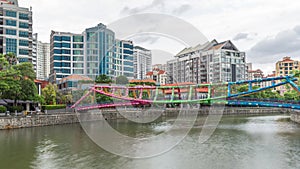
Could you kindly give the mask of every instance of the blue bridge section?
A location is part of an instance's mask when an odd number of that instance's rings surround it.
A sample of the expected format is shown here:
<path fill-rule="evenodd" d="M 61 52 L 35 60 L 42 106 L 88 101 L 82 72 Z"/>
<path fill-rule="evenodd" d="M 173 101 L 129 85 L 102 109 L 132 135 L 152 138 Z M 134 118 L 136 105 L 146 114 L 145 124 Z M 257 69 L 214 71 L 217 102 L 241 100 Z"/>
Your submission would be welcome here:
<path fill-rule="evenodd" d="M 291 103 L 283 103 L 262 101 L 249 101 L 233 100 L 229 100 L 227 104 L 227 105 L 234 106 L 239 106 L 256 107 L 270 107 L 287 108 L 300 110 L 300 106 L 299 104 Z"/>

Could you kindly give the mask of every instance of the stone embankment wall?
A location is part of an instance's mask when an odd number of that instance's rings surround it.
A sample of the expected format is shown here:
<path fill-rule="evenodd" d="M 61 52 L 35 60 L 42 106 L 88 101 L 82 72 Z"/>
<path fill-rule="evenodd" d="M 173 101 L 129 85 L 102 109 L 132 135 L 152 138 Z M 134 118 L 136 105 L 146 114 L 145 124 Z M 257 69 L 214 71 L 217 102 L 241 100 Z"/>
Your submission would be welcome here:
<path fill-rule="evenodd" d="M 291 120 L 295 122 L 300 124 L 300 110 L 292 110 L 291 113 Z"/>
<path fill-rule="evenodd" d="M 47 126 L 56 125 L 78 123 L 80 119 L 80 121 L 87 121 L 104 120 L 128 118 L 132 117 L 139 118 L 143 118 L 157 116 L 176 116 L 180 113 L 184 115 L 188 115 L 192 113 L 196 113 L 199 115 L 220 114 L 220 111 L 214 111 L 208 107 L 203 107 L 199 109 L 169 109 L 165 110 L 161 109 L 151 109 L 147 110 L 137 109 L 109 109 L 95 110 L 87 112 L 80 113 L 79 117 L 73 112 L 68 113 L 64 111 L 65 112 L 57 112 L 54 114 L 43 115 L 39 115 L 23 117 L 19 116 L 17 117 L 0 117 L 0 129 L 8 129 L 23 128 L 43 126 Z M 223 110 L 222 108 L 218 108 L 215 110 L 222 110 L 223 115 L 265 115 L 270 114 L 289 113 L 289 110 L 285 109 L 277 108 L 252 108 L 227 107 Z M 294 121 L 300 120 L 300 112 L 298 115 L 292 114 L 295 120 Z"/>

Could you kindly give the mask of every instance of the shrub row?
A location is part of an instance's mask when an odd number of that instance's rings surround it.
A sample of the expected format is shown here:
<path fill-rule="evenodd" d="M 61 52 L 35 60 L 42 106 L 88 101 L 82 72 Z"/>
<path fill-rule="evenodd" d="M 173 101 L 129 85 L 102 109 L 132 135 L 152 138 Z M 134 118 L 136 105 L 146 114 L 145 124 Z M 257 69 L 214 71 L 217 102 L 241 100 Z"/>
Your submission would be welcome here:
<path fill-rule="evenodd" d="M 9 112 L 13 112 L 17 111 L 18 112 L 22 112 L 24 109 L 24 107 L 19 105 L 20 106 L 8 106 L 7 109 Z"/>
<path fill-rule="evenodd" d="M 66 107 L 66 105 L 64 104 L 60 105 L 43 105 L 42 108 L 43 112 L 45 110 L 52 110 L 61 109 L 65 109 Z"/>
<path fill-rule="evenodd" d="M 4 106 L 0 106 L 0 113 L 5 113 L 7 110 L 8 109 Z"/>

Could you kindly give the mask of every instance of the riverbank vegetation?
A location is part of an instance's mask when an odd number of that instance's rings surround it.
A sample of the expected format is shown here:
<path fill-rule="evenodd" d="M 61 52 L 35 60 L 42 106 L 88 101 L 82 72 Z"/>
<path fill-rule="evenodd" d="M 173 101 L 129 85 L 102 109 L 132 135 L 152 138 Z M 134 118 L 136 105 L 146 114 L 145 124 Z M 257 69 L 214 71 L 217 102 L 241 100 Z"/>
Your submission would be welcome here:
<path fill-rule="evenodd" d="M 26 100 L 39 102 L 43 102 L 43 98 L 42 97 L 38 95 L 38 91 L 36 86 L 34 82 L 36 75 L 34 71 L 33 66 L 31 63 L 27 62 L 16 64 L 19 62 L 18 61 L 15 55 L 11 53 L 5 55 L 1 54 L 0 55 L 0 98 L 3 99 L 9 99 L 14 100 L 14 106 L 16 106 L 17 102 L 17 100 Z"/>

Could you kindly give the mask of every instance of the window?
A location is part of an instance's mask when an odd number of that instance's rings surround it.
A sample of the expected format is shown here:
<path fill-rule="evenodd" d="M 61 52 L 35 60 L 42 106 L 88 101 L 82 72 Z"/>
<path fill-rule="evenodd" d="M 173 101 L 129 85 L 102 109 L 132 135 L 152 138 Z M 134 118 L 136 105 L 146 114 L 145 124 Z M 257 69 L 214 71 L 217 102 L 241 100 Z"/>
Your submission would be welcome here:
<path fill-rule="evenodd" d="M 22 55 L 28 55 L 29 53 L 29 51 L 25 49 L 19 49 L 19 54 Z"/>
<path fill-rule="evenodd" d="M 67 36 L 62 36 L 61 39 L 61 41 L 71 41 L 71 37 Z"/>
<path fill-rule="evenodd" d="M 19 19 L 25 20 L 29 20 L 29 18 L 28 14 L 23 13 L 19 13 Z"/>
<path fill-rule="evenodd" d="M 125 61 L 124 60 L 124 65 L 131 66 L 133 66 L 133 62 Z"/>
<path fill-rule="evenodd" d="M 133 45 L 125 44 L 124 43 L 124 48 L 126 48 L 133 49 Z"/>
<path fill-rule="evenodd" d="M 54 49 L 54 54 L 61 54 L 62 53 L 61 50 L 57 49 Z"/>
<path fill-rule="evenodd" d="M 65 48 L 70 48 L 70 46 L 71 48 L 70 43 L 62 43 L 61 46 Z"/>
<path fill-rule="evenodd" d="M 73 50 L 73 54 L 76 55 L 83 55 L 83 50 Z"/>
<path fill-rule="evenodd" d="M 16 30 L 12 29 L 6 29 L 6 34 L 9 35 L 16 35 Z"/>
<path fill-rule="evenodd" d="M 82 63 L 73 63 L 73 67 L 82 68 L 84 67 L 84 64 Z"/>
<path fill-rule="evenodd" d="M 54 55 L 54 60 L 58 60 L 58 61 L 62 60 L 62 57 L 57 55 Z"/>
<path fill-rule="evenodd" d="M 84 58 L 80 56 L 74 56 L 73 59 L 73 61 L 83 61 Z"/>
<path fill-rule="evenodd" d="M 20 63 L 27 62 L 29 61 L 28 58 L 20 58 L 18 59 Z"/>
<path fill-rule="evenodd" d="M 83 48 L 83 44 L 73 44 L 73 48 Z"/>
<path fill-rule="evenodd" d="M 124 59 L 129 60 L 133 60 L 133 56 L 124 55 Z"/>
<path fill-rule="evenodd" d="M 83 36 L 73 36 L 73 42 L 83 42 Z"/>
<path fill-rule="evenodd" d="M 19 22 L 19 28 L 25 28 L 25 29 L 29 28 L 29 24 L 25 22 Z"/>
<path fill-rule="evenodd" d="M 62 67 L 70 67 L 70 63 L 65 63 L 63 62 L 61 63 Z"/>
<path fill-rule="evenodd" d="M 54 67 L 62 67 L 61 62 L 54 62 Z"/>
<path fill-rule="evenodd" d="M 25 40 L 19 40 L 19 45 L 22 46 L 29 46 L 29 41 Z"/>
<path fill-rule="evenodd" d="M 6 25 L 11 26 L 16 26 L 16 21 L 14 20 L 6 20 Z"/>
<path fill-rule="evenodd" d="M 6 38 L 6 51 L 7 53 L 11 52 L 15 54 L 17 53 L 17 40 L 15 39 Z"/>
<path fill-rule="evenodd" d="M 61 52 L 63 54 L 71 54 L 71 51 L 70 50 L 62 49 Z"/>
<path fill-rule="evenodd" d="M 62 69 L 62 73 L 70 74 L 70 69 Z"/>
<path fill-rule="evenodd" d="M 62 48 L 61 47 L 61 43 L 54 43 L 54 47 Z"/>
<path fill-rule="evenodd" d="M 71 57 L 69 56 L 62 56 L 62 60 L 69 61 L 70 61 Z"/>
<path fill-rule="evenodd" d="M 6 11 L 6 16 L 12 17 L 16 17 L 17 15 L 18 14 L 14 11 Z"/>
<path fill-rule="evenodd" d="M 54 45 L 54 47 L 63 48 L 70 48 L 71 47 L 70 43 L 59 43 L 55 42 Z"/>
<path fill-rule="evenodd" d="M 19 37 L 29 37 L 29 36 L 28 32 L 20 31 L 19 32 Z"/>
<path fill-rule="evenodd" d="M 54 36 L 54 41 L 61 41 L 61 37 L 59 36 Z"/>
<path fill-rule="evenodd" d="M 83 74 L 84 73 L 82 69 L 73 69 L 73 74 Z"/>
<path fill-rule="evenodd" d="M 124 53 L 127 54 L 128 54 L 132 55 L 133 53 L 133 51 L 129 50 L 124 50 Z"/>
<path fill-rule="evenodd" d="M 128 67 L 124 67 L 124 71 L 131 72 L 133 72 L 133 68 Z"/>

